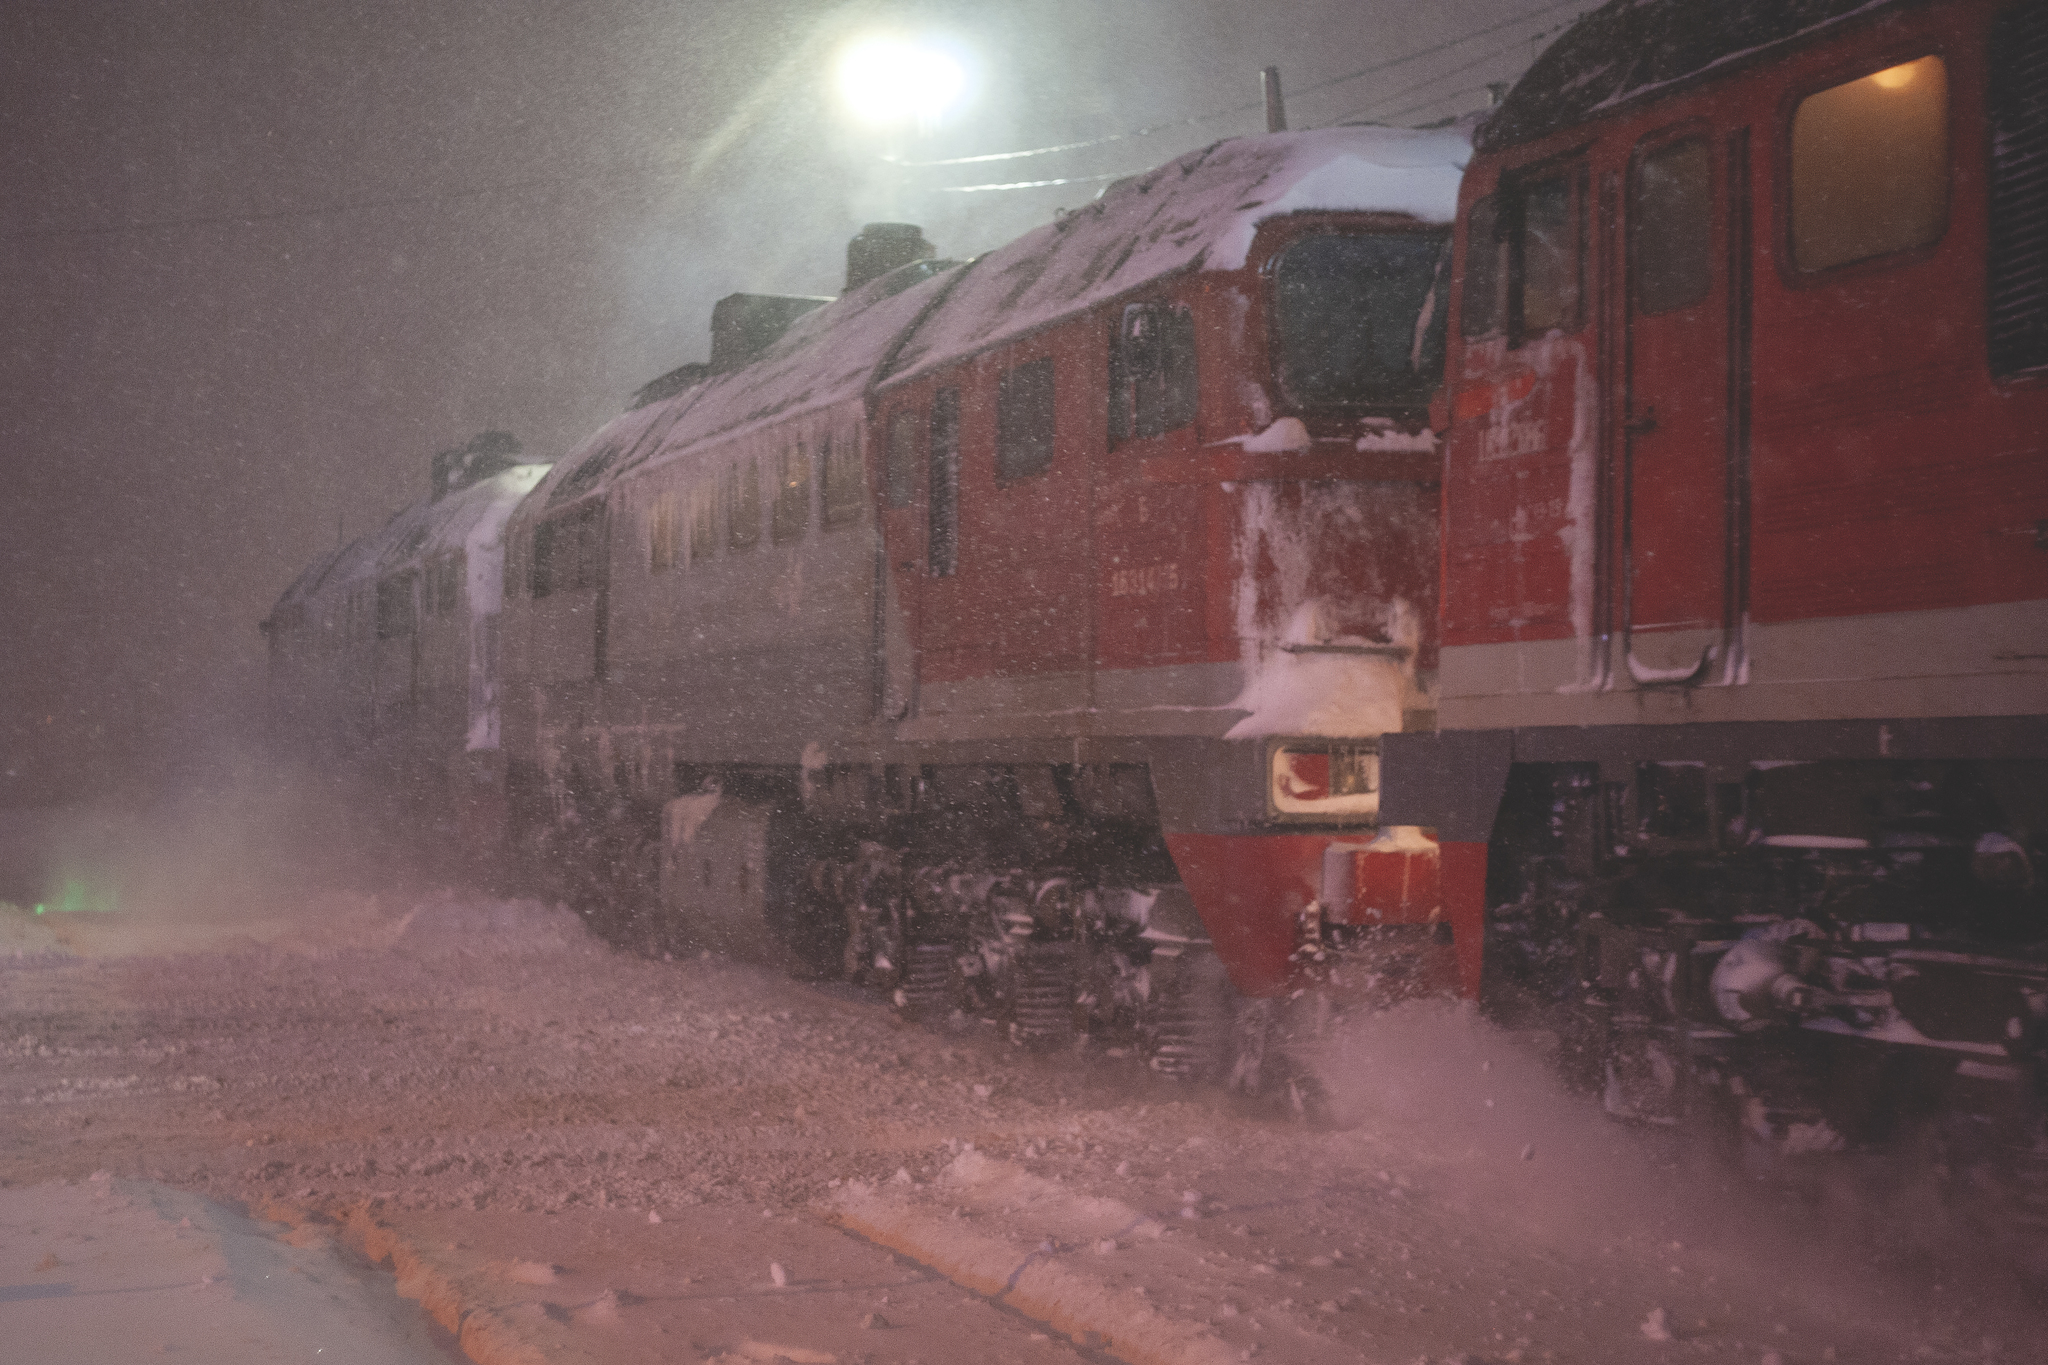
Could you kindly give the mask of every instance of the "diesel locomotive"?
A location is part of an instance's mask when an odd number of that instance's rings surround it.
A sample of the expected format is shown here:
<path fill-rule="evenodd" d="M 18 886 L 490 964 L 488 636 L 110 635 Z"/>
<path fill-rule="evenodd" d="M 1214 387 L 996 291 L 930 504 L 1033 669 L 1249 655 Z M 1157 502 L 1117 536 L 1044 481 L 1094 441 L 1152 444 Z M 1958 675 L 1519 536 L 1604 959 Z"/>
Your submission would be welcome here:
<path fill-rule="evenodd" d="M 1447 240 L 1469 139 L 1465 129 L 1341 128 L 1226 140 L 1124 182 L 1024 238 L 965 263 L 936 260 L 916 228 L 875 224 L 849 247 L 847 289 L 835 299 L 735 294 L 715 310 L 710 360 L 655 380 L 625 413 L 553 463 L 503 521 L 501 577 L 472 603 L 496 653 L 495 728 L 480 738 L 413 708 L 425 768 L 483 774 L 504 805 L 494 861 L 585 908 L 606 933 L 661 951 L 717 944 L 879 984 L 914 1013 L 973 1011 L 1041 1044 L 1104 1028 L 1138 1032 L 1163 1070 L 1214 1070 L 1228 1047 L 1228 1000 L 1290 991 L 1333 848 L 1395 894 L 1378 908 L 1405 949 L 1388 973 L 1446 977 L 1428 840 L 1375 841 L 1379 737 L 1429 723 L 1434 706 L 1438 457 L 1426 410 L 1440 378 L 1448 315 Z M 389 553 L 357 553 L 292 591 L 270 624 L 281 689 L 326 715 L 326 695 L 298 678 L 344 664 L 298 643 L 308 592 L 426 602 L 431 577 Z M 429 617 L 399 612 L 378 626 L 382 652 Z"/>

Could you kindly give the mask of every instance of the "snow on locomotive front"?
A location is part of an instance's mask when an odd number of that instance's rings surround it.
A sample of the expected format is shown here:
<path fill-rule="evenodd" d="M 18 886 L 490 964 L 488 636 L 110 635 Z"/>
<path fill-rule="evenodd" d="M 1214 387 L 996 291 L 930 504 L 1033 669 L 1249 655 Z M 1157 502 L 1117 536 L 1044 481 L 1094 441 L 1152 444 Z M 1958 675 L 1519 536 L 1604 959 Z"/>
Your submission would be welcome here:
<path fill-rule="evenodd" d="M 1958 1171 L 2001 1149 L 2042 1188 L 2042 1095 L 2048 1092 L 2048 718 L 2048 448 L 2048 237 L 2048 9 L 1998 0 L 1707 8 L 1681 0 L 1625 0 L 1589 15 L 1541 58 L 1478 132 L 1458 230 L 1458 314 L 1448 362 L 1441 733 L 1395 738 L 1386 751 L 1386 814 L 1436 828 L 1452 915 L 1487 922 L 1486 996 L 1499 1011 L 1541 1013 L 1616 1112 L 1663 1123 L 1726 1114 L 1760 1158 L 1923 1137 Z"/>

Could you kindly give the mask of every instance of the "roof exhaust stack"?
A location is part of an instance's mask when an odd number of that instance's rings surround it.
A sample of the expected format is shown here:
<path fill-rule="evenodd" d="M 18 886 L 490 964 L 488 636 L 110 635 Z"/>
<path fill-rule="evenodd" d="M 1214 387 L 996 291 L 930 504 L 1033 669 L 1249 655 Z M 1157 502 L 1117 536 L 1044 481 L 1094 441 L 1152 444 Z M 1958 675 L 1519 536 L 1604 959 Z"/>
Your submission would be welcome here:
<path fill-rule="evenodd" d="M 1272 133 L 1287 131 L 1287 124 L 1279 70 L 1278 66 L 1267 66 L 1261 70 L 1261 84 L 1265 108 L 1267 132 Z"/>
<path fill-rule="evenodd" d="M 848 243 L 845 291 L 851 293 L 862 285 L 915 261 L 933 258 L 937 254 L 917 225 L 902 223 L 869 223 Z"/>
<path fill-rule="evenodd" d="M 714 305 L 709 370 L 712 375 L 724 374 L 745 366 L 774 344 L 798 318 L 832 300 L 824 297 L 735 293 L 720 300 Z"/>
<path fill-rule="evenodd" d="M 476 435 L 463 447 L 440 451 L 433 456 L 430 469 L 432 500 L 437 501 L 450 493 L 462 490 L 505 471 L 518 463 L 522 450 L 521 443 L 509 433 L 498 430 L 487 430 Z"/>

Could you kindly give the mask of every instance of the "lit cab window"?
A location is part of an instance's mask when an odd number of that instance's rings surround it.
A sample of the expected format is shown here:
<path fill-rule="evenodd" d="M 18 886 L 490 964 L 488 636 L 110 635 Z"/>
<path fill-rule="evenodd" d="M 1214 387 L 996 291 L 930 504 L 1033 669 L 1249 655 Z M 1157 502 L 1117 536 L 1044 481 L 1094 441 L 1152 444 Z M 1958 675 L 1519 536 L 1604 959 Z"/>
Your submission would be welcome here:
<path fill-rule="evenodd" d="M 1800 103 L 1793 118 L 1791 144 L 1791 220 L 1794 260 L 1801 270 L 1811 271 L 1901 251 L 1935 241 L 1946 222 L 1949 174 L 1946 71 L 1941 58 L 1931 56 L 1897 65 L 1811 95 Z"/>

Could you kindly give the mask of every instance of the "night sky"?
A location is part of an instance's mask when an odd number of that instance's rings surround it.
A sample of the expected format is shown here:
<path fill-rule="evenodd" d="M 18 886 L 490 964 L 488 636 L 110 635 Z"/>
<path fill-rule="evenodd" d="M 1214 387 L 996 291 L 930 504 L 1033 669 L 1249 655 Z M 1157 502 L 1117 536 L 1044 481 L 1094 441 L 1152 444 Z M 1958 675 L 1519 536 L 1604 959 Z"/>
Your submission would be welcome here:
<path fill-rule="evenodd" d="M 0 302 L 0 456 L 7 474 L 0 549 L 0 804 L 65 800 L 163 785 L 259 726 L 263 642 L 255 626 L 306 559 L 425 495 L 429 455 L 495 426 L 551 458 L 615 413 L 639 383 L 706 353 L 710 305 L 731 291 L 836 293 L 847 240 L 864 220 L 909 218 L 952 258 L 985 250 L 1094 195 L 1101 182 L 959 194 L 941 187 L 1135 172 L 1222 136 L 1259 131 L 1257 69 L 1281 66 L 1294 127 L 1365 118 L 1416 124 L 1484 105 L 1485 83 L 1518 75 L 1541 34 L 1593 5 L 1528 0 L 1307 0 L 1256 6 L 1237 0 L 1017 0 L 1013 4 L 608 3 L 12 3 L 0 48 Z M 888 134 L 853 127 L 830 88 L 831 58 L 853 36 L 880 30 L 950 40 L 975 67 L 969 99 L 936 130 Z M 909 171 L 888 166 L 882 152 L 925 161 L 1096 138 L 1157 124 L 1162 131 L 1050 156 Z M 1321 91 L 1310 86 L 1499 25 L 1498 31 Z"/>

